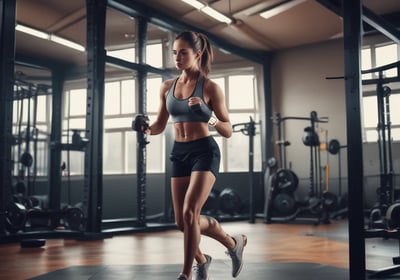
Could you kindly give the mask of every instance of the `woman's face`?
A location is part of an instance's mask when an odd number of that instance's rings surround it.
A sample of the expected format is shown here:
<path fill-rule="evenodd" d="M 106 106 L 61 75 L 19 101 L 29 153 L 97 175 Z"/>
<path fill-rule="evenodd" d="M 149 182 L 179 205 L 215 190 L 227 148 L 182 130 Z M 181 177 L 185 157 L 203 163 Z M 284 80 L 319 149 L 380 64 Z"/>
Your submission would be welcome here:
<path fill-rule="evenodd" d="M 186 41 L 181 39 L 178 39 L 174 41 L 173 48 L 173 55 L 175 63 L 176 68 L 179 70 L 194 69 L 198 69 L 197 60 L 199 56 L 199 52 L 195 53 L 194 51 Z"/>

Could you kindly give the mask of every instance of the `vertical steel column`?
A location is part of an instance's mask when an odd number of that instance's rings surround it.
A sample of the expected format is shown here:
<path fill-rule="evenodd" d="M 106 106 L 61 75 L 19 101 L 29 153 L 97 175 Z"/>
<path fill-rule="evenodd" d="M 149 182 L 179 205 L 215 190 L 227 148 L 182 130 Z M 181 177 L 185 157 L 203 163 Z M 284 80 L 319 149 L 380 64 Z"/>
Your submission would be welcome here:
<path fill-rule="evenodd" d="M 146 154 L 146 147 L 147 143 L 146 134 L 142 133 L 137 133 L 137 226 L 146 226 Z M 136 33 L 138 38 L 136 44 L 137 55 L 136 60 L 138 64 L 145 64 L 146 56 L 147 23 L 147 21 L 143 18 L 137 18 Z M 146 114 L 146 107 L 147 103 L 146 96 L 147 87 L 146 83 L 147 77 L 147 73 L 141 68 L 137 74 L 137 102 L 138 106 L 137 111 L 141 114 Z"/>
<path fill-rule="evenodd" d="M 256 212 L 255 209 L 256 192 L 254 190 L 254 145 L 255 127 L 255 123 L 252 117 L 250 117 L 250 121 L 247 125 L 247 130 L 249 138 L 249 172 L 248 176 L 249 180 L 249 187 L 250 191 L 249 195 L 250 201 L 249 222 L 251 223 L 255 223 Z"/>
<path fill-rule="evenodd" d="M 383 74 L 380 70 L 379 75 L 379 80 L 376 86 L 378 118 L 378 125 L 377 129 L 378 135 L 379 157 L 380 163 L 380 185 L 378 190 L 379 202 L 382 211 L 385 213 L 387 209 L 394 201 L 394 180 L 392 163 L 391 136 L 390 111 L 389 100 L 390 92 L 387 92 L 383 83 Z"/>
<path fill-rule="evenodd" d="M 172 205 L 171 186 L 171 182 L 172 168 L 170 160 L 168 156 L 166 156 L 165 159 L 165 181 L 164 204 L 164 213 L 163 222 L 169 222 L 174 221 L 173 214 Z M 171 125 L 167 125 L 166 129 L 165 130 L 165 150 L 167 151 L 171 151 L 173 147 L 174 142 L 173 133 L 173 128 Z"/>
<path fill-rule="evenodd" d="M 83 205 L 85 211 L 87 215 L 86 231 L 94 233 L 101 233 L 102 214 L 103 160 L 104 98 L 105 60 L 105 31 L 106 9 L 107 9 L 106 0 L 87 0 L 87 62 L 87 104 L 86 127 L 86 136 L 89 140 L 85 155 L 85 171 L 84 182 Z"/>
<path fill-rule="evenodd" d="M 13 96 L 14 76 L 15 48 L 15 26 L 16 4 L 16 0 L 0 0 L 0 179 L 0 237 L 5 231 L 5 218 L 4 220 L 5 205 L 11 201 L 12 167 L 11 151 L 12 137 Z"/>
<path fill-rule="evenodd" d="M 263 164 L 262 169 L 263 173 L 262 180 L 262 184 L 265 191 L 268 183 L 265 179 L 266 173 L 269 172 L 268 161 L 271 157 L 274 157 L 274 144 L 273 123 L 272 118 L 273 114 L 272 105 L 272 100 L 271 77 L 272 73 L 271 68 L 271 58 L 272 57 L 268 56 L 268 60 L 263 63 L 263 78 L 264 94 L 263 98 L 264 102 L 264 107 L 262 111 L 260 111 L 261 117 L 260 127 L 261 139 L 264 139 L 261 144 L 262 146 L 262 162 Z M 270 204 L 267 197 L 269 196 L 265 195 L 264 207 L 264 222 L 266 223 L 270 222 L 270 216 L 268 204 Z M 280 135 L 278 135 L 278 139 L 281 139 Z M 277 133 L 280 134 L 280 128 Z M 282 159 L 282 150 L 280 154 Z M 281 159 L 280 162 L 282 163 Z"/>
<path fill-rule="evenodd" d="M 273 123 L 271 119 L 273 116 L 272 103 L 271 74 L 272 76 L 271 65 L 271 58 L 268 54 L 267 60 L 262 64 L 263 68 L 263 74 L 264 96 L 264 118 L 264 122 L 261 127 L 262 139 L 265 139 L 263 159 L 266 163 L 269 158 L 274 156 L 274 152 L 273 129 Z"/>
<path fill-rule="evenodd" d="M 51 145 L 49 157 L 49 206 L 51 210 L 60 210 L 61 198 L 61 150 L 62 128 L 62 104 L 63 75 L 61 71 L 52 70 L 52 117 L 51 130 L 50 141 Z"/>
<path fill-rule="evenodd" d="M 365 277 L 365 251 L 364 228 L 363 199 L 363 160 L 361 114 L 361 82 L 360 59 L 362 32 L 361 28 L 362 24 L 361 15 L 362 11 L 361 0 L 355 0 L 351 1 L 343 1 L 344 39 L 345 85 L 347 121 L 348 169 L 348 182 L 349 188 L 348 192 L 349 198 L 349 250 L 350 272 L 350 279 L 358 280 Z"/>

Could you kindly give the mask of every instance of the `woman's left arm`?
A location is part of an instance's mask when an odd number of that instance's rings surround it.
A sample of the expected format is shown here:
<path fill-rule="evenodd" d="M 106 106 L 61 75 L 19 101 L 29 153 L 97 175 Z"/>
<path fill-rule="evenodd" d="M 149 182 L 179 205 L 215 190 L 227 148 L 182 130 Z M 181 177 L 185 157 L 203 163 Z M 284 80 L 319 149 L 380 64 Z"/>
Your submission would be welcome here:
<path fill-rule="evenodd" d="M 226 107 L 225 98 L 224 94 L 221 88 L 214 82 L 208 79 L 205 85 L 204 90 L 209 99 L 209 103 L 213 110 L 217 121 L 213 125 L 219 134 L 227 138 L 231 137 L 232 133 L 232 126 L 230 120 L 228 111 Z"/>

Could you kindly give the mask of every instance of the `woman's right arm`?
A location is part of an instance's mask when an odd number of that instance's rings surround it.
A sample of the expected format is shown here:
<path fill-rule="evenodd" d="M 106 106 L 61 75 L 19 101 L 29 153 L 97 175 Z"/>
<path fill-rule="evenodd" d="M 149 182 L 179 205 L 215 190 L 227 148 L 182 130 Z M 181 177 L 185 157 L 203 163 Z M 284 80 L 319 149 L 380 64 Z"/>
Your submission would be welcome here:
<path fill-rule="evenodd" d="M 163 132 L 164 131 L 167 124 L 169 118 L 169 114 L 166 108 L 166 96 L 169 89 L 172 84 L 172 80 L 168 80 L 164 82 L 163 82 L 160 88 L 159 101 L 159 106 L 156 118 L 154 122 L 150 125 L 150 135 L 157 135 Z"/>

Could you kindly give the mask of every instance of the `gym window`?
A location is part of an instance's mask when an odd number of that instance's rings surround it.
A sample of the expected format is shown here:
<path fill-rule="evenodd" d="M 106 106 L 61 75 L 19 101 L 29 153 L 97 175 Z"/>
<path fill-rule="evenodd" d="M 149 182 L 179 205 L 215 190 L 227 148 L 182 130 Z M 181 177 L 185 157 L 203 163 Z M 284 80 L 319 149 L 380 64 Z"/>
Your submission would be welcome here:
<path fill-rule="evenodd" d="M 11 156 L 14 164 L 12 168 L 12 172 L 14 176 L 46 176 L 48 172 L 49 142 L 50 126 L 50 112 L 52 96 L 44 93 L 40 90 L 36 91 L 36 87 L 29 87 L 28 85 L 16 83 L 14 87 L 13 116 L 13 125 L 12 129 L 14 144 L 12 147 Z M 34 160 L 30 168 L 23 168 L 20 162 L 20 156 L 25 151 L 29 151 L 33 156 Z M 28 132 L 28 125 L 30 141 L 28 146 L 25 138 Z"/>
<path fill-rule="evenodd" d="M 377 103 L 376 86 L 366 85 L 363 89 L 362 108 L 363 112 L 362 116 L 363 122 L 363 142 L 376 142 L 378 139 L 377 129 L 378 123 L 378 114 Z M 399 57 L 400 49 L 399 44 L 391 43 L 389 44 L 372 45 L 362 49 L 361 58 L 362 70 L 366 70 L 385 65 L 399 61 Z M 398 83 L 391 83 L 387 85 L 391 88 L 389 107 L 391 126 L 391 136 L 394 141 L 400 141 L 400 114 L 397 107 L 400 102 L 400 87 Z M 397 73 L 397 69 L 390 69 L 384 73 L 385 77 L 395 77 L 400 73 Z M 374 73 L 370 73 L 361 75 L 363 80 L 369 79 L 378 78 Z"/>
<path fill-rule="evenodd" d="M 86 89 L 78 88 L 72 88 L 64 92 L 63 105 L 62 143 L 66 144 L 72 142 L 72 134 L 75 129 L 83 138 L 84 137 L 83 133 L 86 126 L 86 97 L 87 99 Z M 61 162 L 66 165 L 65 173 L 72 175 L 84 175 L 84 153 L 80 151 L 63 150 L 61 154 Z"/>
<path fill-rule="evenodd" d="M 226 74 L 222 76 L 217 73 L 210 78 L 219 85 L 223 91 L 225 95 L 226 104 L 229 112 L 232 125 L 246 123 L 250 122 L 250 116 L 256 123 L 259 118 L 256 97 L 256 79 L 253 70 L 247 70 L 238 69 L 236 73 Z M 220 172 L 247 172 L 249 169 L 249 136 L 237 131 L 228 140 L 216 134 L 214 135 L 221 151 L 221 161 Z M 254 171 L 261 171 L 261 140 L 259 132 L 260 127 L 256 125 L 256 134 L 254 138 Z"/>

